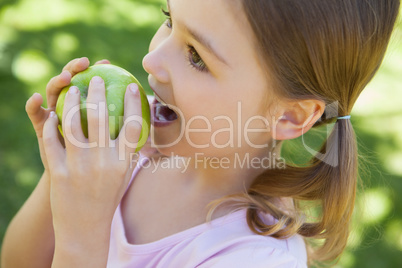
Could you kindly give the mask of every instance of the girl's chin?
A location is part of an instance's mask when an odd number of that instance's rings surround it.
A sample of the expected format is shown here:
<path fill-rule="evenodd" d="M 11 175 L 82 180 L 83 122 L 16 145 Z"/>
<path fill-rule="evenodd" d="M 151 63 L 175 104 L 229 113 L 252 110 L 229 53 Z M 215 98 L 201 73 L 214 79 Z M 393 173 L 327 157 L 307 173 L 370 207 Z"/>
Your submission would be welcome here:
<path fill-rule="evenodd" d="M 180 120 L 174 120 L 176 121 L 166 122 L 152 121 L 151 133 L 152 137 L 152 147 L 156 148 L 159 151 L 164 154 L 164 152 L 169 151 L 174 151 L 175 148 L 182 147 L 183 139 L 185 139 L 184 135 L 181 135 L 181 127 Z"/>

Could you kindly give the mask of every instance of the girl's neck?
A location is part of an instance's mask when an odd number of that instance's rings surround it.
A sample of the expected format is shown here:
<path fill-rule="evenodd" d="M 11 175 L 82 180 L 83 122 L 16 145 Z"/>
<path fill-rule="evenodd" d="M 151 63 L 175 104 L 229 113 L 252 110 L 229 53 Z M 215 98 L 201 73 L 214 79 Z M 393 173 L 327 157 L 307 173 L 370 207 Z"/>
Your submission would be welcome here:
<path fill-rule="evenodd" d="M 280 155 L 280 145 L 273 150 L 266 149 L 243 152 L 238 152 L 229 156 L 219 157 L 206 157 L 201 154 L 183 159 L 183 163 L 187 163 L 187 166 L 183 173 L 184 175 L 186 190 L 198 194 L 212 195 L 215 199 L 230 194 L 245 192 L 250 187 L 254 179 L 265 170 L 275 167 L 278 163 L 277 159 Z"/>

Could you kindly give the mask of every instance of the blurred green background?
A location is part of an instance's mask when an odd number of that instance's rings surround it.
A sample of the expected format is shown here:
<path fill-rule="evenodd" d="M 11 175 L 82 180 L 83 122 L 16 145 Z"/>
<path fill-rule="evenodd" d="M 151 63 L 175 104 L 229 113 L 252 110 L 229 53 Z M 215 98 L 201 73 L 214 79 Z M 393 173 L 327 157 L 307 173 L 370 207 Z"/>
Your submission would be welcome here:
<path fill-rule="evenodd" d="M 45 86 L 48 80 L 59 73 L 64 65 L 73 58 L 87 56 L 92 63 L 105 58 L 133 73 L 148 91 L 147 75 L 142 68 L 142 58 L 147 52 L 149 43 L 154 33 L 164 19 L 159 8 L 165 4 L 163 0 L 4 0 L 0 4 L 0 182 L 0 246 L 8 223 L 32 191 L 41 175 L 43 169 L 40 159 L 35 134 L 24 109 L 26 100 L 35 92 L 45 95 Z M 352 121 L 358 137 L 360 152 L 365 163 L 361 167 L 364 190 L 359 192 L 354 228 L 346 251 L 337 267 L 402 267 L 402 22 L 400 18 L 385 60 L 378 74 L 363 93 L 354 107 Z"/>

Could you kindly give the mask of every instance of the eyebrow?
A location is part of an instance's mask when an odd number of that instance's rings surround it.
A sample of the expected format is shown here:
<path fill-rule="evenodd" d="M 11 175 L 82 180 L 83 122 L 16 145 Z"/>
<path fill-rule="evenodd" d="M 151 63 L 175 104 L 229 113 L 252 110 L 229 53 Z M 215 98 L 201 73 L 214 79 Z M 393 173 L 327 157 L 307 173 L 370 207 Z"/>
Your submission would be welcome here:
<path fill-rule="evenodd" d="M 203 46 L 212 54 L 218 59 L 225 64 L 228 65 L 228 64 L 224 58 L 220 56 L 220 54 L 216 52 L 216 51 L 213 47 L 211 42 L 206 38 L 202 35 L 193 29 L 191 29 L 184 24 L 185 23 L 179 23 L 183 25 L 184 29 L 184 31 L 188 34 L 199 43 Z M 170 4 L 170 0 L 167 0 L 167 6 L 170 13 L 171 11 Z"/>

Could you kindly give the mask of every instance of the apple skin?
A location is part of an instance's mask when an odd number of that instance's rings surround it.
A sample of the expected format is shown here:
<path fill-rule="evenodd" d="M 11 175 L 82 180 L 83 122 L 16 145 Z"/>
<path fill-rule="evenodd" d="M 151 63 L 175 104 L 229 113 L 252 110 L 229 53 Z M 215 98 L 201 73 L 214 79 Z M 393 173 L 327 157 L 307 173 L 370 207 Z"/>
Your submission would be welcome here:
<path fill-rule="evenodd" d="M 124 107 L 124 97 L 128 85 L 135 82 L 139 88 L 141 99 L 143 126 L 141 132 L 138 145 L 136 151 L 139 151 L 144 144 L 145 144 L 150 131 L 150 107 L 144 90 L 136 78 L 123 68 L 110 64 L 99 64 L 90 67 L 74 76 L 69 85 L 62 89 L 56 105 L 56 113 L 60 122 L 59 129 L 63 136 L 63 133 L 61 125 L 64 106 L 64 102 L 66 94 L 71 86 L 76 86 L 80 91 L 80 103 L 81 107 L 80 111 L 81 119 L 81 124 L 84 135 L 88 138 L 88 129 L 86 103 L 90 81 L 95 76 L 99 76 L 105 81 L 106 96 L 109 118 L 109 129 L 111 139 L 116 139 L 123 125 Z"/>

